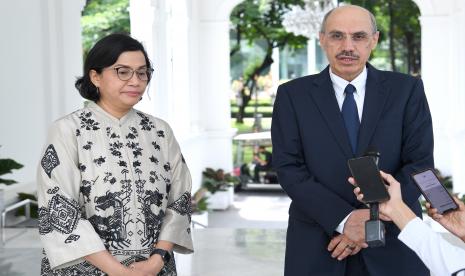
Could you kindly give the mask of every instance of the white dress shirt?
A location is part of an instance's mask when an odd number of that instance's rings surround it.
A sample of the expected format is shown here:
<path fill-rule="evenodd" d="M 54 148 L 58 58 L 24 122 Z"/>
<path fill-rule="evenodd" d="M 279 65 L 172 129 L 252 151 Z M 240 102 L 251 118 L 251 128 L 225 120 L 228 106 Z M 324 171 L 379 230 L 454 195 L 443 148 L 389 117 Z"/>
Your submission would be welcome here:
<path fill-rule="evenodd" d="M 358 114 L 361 123 L 362 117 L 364 100 L 365 96 L 367 76 L 367 70 L 365 66 L 363 70 L 354 80 L 350 82 L 338 76 L 332 72 L 331 67 L 329 70 L 330 76 L 335 93 L 336 98 L 339 106 L 339 109 L 342 110 L 342 106 L 345 98 L 344 90 L 348 84 L 352 84 L 356 89 L 356 90 L 353 94 L 357 106 Z M 351 213 L 349 213 L 341 222 L 335 230 L 340 233 L 343 233 L 344 225 Z"/>
<path fill-rule="evenodd" d="M 419 218 L 415 218 L 408 223 L 401 232 L 398 237 L 401 241 L 414 251 L 429 269 L 433 275 L 437 276 L 450 275 L 460 270 L 465 268 L 465 250 L 461 248 L 454 246 L 442 238 L 439 234 L 435 232 L 429 227 Z M 458 275 L 465 275 L 464 271 L 457 274 Z"/>

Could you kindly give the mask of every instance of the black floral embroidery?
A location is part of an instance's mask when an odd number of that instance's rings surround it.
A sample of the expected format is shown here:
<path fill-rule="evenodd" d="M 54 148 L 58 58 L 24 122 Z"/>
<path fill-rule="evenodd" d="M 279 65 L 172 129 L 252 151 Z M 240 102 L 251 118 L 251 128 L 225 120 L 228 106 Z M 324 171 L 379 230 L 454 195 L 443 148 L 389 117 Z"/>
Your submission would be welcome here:
<path fill-rule="evenodd" d="M 169 178 L 162 176 L 161 176 L 164 181 L 166 185 L 167 196 L 169 194 L 171 187 L 171 180 Z"/>
<path fill-rule="evenodd" d="M 146 115 L 140 112 L 137 112 L 137 113 L 141 118 L 141 120 L 139 124 L 140 125 L 142 130 L 150 131 L 152 128 L 156 128 L 155 127 L 154 125 Z"/>
<path fill-rule="evenodd" d="M 113 176 L 111 172 L 105 172 L 105 176 L 103 180 L 105 183 L 108 182 L 113 185 L 117 181 L 115 177 Z"/>
<path fill-rule="evenodd" d="M 77 137 L 81 135 L 80 130 L 78 129 L 76 129 L 75 136 Z"/>
<path fill-rule="evenodd" d="M 91 201 L 90 197 L 91 189 L 91 182 L 87 180 L 82 180 L 81 182 L 80 191 L 82 194 L 86 202 L 90 202 Z"/>
<path fill-rule="evenodd" d="M 169 162 L 167 162 L 167 163 L 163 165 L 165 171 L 168 172 L 171 170 L 171 166 Z"/>
<path fill-rule="evenodd" d="M 41 161 L 41 165 L 44 170 L 49 177 L 50 178 L 51 178 L 51 174 L 54 168 L 61 164 L 60 163 L 57 153 L 53 145 L 51 143 L 47 148 L 43 157 Z"/>
<path fill-rule="evenodd" d="M 74 231 L 77 226 L 80 216 L 80 212 L 79 205 L 76 201 L 72 199 L 68 199 L 63 196 L 59 194 L 55 194 L 52 198 L 49 203 L 48 210 L 48 222 L 52 229 L 57 231 L 63 234 L 69 234 Z M 48 226 L 44 227 L 48 229 Z"/>
<path fill-rule="evenodd" d="M 115 142 L 109 144 L 110 146 L 110 148 L 109 148 L 112 155 L 118 157 L 118 158 L 122 158 L 122 154 L 120 150 L 123 148 L 123 143 L 119 141 L 115 141 Z"/>
<path fill-rule="evenodd" d="M 155 157 L 152 155 L 149 159 L 149 160 L 157 165 L 159 162 L 159 160 Z"/>
<path fill-rule="evenodd" d="M 138 134 L 137 131 L 135 127 L 130 127 L 129 130 L 130 128 L 130 133 L 128 133 L 128 136 L 127 134 L 126 139 L 130 139 L 132 140 L 136 138 L 137 136 L 138 138 Z"/>
<path fill-rule="evenodd" d="M 79 117 L 81 121 L 81 129 L 85 128 L 87 130 L 91 130 L 95 131 L 99 129 L 99 123 L 92 119 L 92 113 L 90 112 L 82 112 L 79 116 Z"/>
<path fill-rule="evenodd" d="M 155 150 L 160 151 L 161 148 L 160 147 L 154 140 L 152 143 L 153 147 L 154 145 Z"/>
<path fill-rule="evenodd" d="M 139 143 L 131 142 L 129 142 L 125 145 L 129 148 L 133 150 L 133 152 L 132 150 L 135 159 L 142 155 L 142 150 L 139 146 Z"/>
<path fill-rule="evenodd" d="M 150 183 L 154 183 L 159 180 L 159 179 L 158 175 L 156 171 L 150 171 L 149 174 L 150 174 L 149 181 Z"/>
<path fill-rule="evenodd" d="M 157 136 L 163 138 L 165 137 L 164 131 L 163 130 L 159 130 L 158 132 L 157 130 Z"/>
<path fill-rule="evenodd" d="M 93 161 L 96 165 L 101 166 L 104 162 L 105 164 L 105 161 L 106 157 L 100 156 L 100 157 L 93 160 Z"/>
<path fill-rule="evenodd" d="M 86 166 L 84 164 L 80 163 L 78 164 L 78 168 L 81 172 L 85 172 L 86 168 Z"/>
<path fill-rule="evenodd" d="M 86 146 L 85 144 L 82 148 L 86 150 L 90 150 L 93 144 L 93 142 L 89 141 L 87 141 Z"/>

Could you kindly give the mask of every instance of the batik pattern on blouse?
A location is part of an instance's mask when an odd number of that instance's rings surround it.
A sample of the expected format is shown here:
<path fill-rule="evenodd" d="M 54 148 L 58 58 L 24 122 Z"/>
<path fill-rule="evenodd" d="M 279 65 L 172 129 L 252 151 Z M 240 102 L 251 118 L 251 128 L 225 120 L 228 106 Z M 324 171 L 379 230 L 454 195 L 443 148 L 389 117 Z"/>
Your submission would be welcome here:
<path fill-rule="evenodd" d="M 56 121 L 50 129 L 45 149 L 38 170 L 39 232 L 44 248 L 44 256 L 42 262 L 41 275 L 106 275 L 102 271 L 85 261 L 83 257 L 106 249 L 124 265 L 147 259 L 154 244 L 161 239 L 174 243 L 174 251 L 181 253 L 189 253 L 193 252 L 190 224 L 191 220 L 191 179 L 190 174 L 177 142 L 169 125 L 162 120 L 133 109 L 120 119 L 115 118 L 91 101 L 86 107 Z M 173 257 L 172 261 L 166 264 L 160 275 L 177 275 Z"/>

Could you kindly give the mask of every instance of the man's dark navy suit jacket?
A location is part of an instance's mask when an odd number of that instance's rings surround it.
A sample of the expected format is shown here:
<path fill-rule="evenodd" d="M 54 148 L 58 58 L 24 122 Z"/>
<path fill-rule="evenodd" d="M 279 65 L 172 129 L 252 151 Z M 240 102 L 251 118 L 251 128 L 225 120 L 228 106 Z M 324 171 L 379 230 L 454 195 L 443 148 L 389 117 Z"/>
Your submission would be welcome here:
<path fill-rule="evenodd" d="M 363 111 L 358 140 L 357 153 L 353 154 L 329 74 L 329 66 L 319 74 L 303 77 L 288 82 L 279 86 L 274 108 L 272 121 L 273 165 L 277 171 L 280 184 L 292 200 L 289 212 L 289 222 L 286 245 L 285 276 L 314 275 L 353 275 L 347 265 L 348 259 L 341 261 L 331 258 L 327 248 L 337 226 L 352 210 L 365 207 L 354 196 L 352 187 L 347 180 L 350 174 L 346 161 L 355 156 L 362 156 L 367 147 L 376 148 L 381 154 L 379 165 L 380 169 L 393 175 L 401 184 L 404 201 L 421 217 L 421 210 L 418 200 L 420 194 L 409 175 L 415 171 L 433 167 L 433 139 L 432 120 L 421 80 L 404 74 L 377 70 L 367 63 L 368 73 Z M 363 249 L 360 253 L 366 268 L 370 274 L 375 276 L 428 275 L 428 271 L 417 256 L 397 239 L 399 230 L 393 223 L 386 223 L 386 247 Z"/>

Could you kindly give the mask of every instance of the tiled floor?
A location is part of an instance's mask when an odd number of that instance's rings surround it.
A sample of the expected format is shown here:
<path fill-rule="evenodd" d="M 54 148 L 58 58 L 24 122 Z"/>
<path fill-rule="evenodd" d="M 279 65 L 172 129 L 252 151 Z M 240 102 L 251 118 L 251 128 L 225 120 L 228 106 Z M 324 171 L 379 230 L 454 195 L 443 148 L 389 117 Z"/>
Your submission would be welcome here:
<path fill-rule="evenodd" d="M 259 276 L 263 275 L 270 276 L 283 275 L 285 240 L 287 221 L 287 212 L 290 202 L 289 198 L 281 191 L 255 191 L 236 194 L 234 204 L 228 210 L 211 212 L 209 216 L 209 228 L 194 228 L 193 233 L 195 253 L 191 255 L 176 255 L 179 276 Z M 41 246 L 37 230 L 29 228 L 7 228 L 3 234 L 0 250 L 0 276 L 28 276 L 39 275 L 41 252 Z M 460 241 L 451 235 L 443 233 L 444 237 L 454 244 L 465 247 Z M 433 222 L 433 228 L 440 232 L 443 231 Z"/>
<path fill-rule="evenodd" d="M 231 275 L 252 276 L 262 275 L 277 276 L 283 274 L 283 263 L 285 243 L 285 229 L 287 225 L 287 211 L 290 201 L 282 191 L 260 191 L 235 194 L 235 202 L 228 210 L 211 212 L 209 216 L 209 228 L 194 228 L 193 233 L 195 253 L 191 255 L 176 255 L 179 276 L 227 276 Z M 3 242 L 0 248 L 0 276 L 28 276 L 39 275 L 41 254 L 41 246 L 37 230 L 33 228 L 7 228 L 3 234 Z"/>

